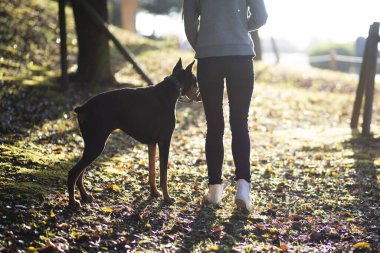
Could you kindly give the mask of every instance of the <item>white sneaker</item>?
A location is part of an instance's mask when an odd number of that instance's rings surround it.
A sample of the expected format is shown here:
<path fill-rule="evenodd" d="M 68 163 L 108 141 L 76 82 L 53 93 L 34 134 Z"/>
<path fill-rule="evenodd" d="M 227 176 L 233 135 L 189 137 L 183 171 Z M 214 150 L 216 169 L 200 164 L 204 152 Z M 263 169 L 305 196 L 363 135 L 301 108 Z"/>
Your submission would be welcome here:
<path fill-rule="evenodd" d="M 221 201 L 223 192 L 224 188 L 225 190 L 229 185 L 229 183 L 223 183 L 221 184 L 217 184 L 209 185 L 208 191 L 205 197 L 205 201 L 208 203 L 213 204 L 217 204 Z"/>
<path fill-rule="evenodd" d="M 250 187 L 250 183 L 249 183 L 244 179 L 240 179 L 238 180 L 237 181 L 237 189 L 235 197 L 235 203 L 239 209 L 240 208 L 246 209 L 249 211 L 251 210 L 251 206 Z"/>

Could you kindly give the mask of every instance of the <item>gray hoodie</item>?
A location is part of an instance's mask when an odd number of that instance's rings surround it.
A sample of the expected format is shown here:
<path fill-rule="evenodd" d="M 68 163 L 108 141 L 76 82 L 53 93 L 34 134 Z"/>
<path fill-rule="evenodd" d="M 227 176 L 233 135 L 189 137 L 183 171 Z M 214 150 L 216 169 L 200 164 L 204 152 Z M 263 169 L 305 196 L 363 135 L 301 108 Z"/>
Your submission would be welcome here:
<path fill-rule="evenodd" d="M 248 32 L 255 30 L 264 25 L 267 19 L 267 15 L 263 0 L 184 0 L 183 8 L 185 31 L 189 42 L 197 54 L 194 57 L 199 58 L 222 56 L 242 55 L 255 56 L 252 40 Z"/>

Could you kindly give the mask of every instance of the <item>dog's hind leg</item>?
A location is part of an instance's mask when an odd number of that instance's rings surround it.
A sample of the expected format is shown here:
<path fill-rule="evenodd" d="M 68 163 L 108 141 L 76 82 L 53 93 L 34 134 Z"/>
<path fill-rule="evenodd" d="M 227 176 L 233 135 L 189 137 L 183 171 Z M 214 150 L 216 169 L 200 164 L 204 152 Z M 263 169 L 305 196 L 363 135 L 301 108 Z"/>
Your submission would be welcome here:
<path fill-rule="evenodd" d="M 161 195 L 156 186 L 156 170 L 155 166 L 156 158 L 156 144 L 150 144 L 148 145 L 149 161 L 149 182 L 151 194 L 151 196 L 155 197 L 159 197 Z"/>
<path fill-rule="evenodd" d="M 75 199 L 75 185 L 78 180 L 79 177 L 82 173 L 86 166 L 87 166 L 92 162 L 87 159 L 83 158 L 85 157 L 84 153 L 81 159 L 69 172 L 67 182 L 68 186 L 69 200 L 69 206 L 70 208 L 77 209 L 81 207 L 80 203 Z M 81 187 L 78 188 L 81 189 Z"/>
<path fill-rule="evenodd" d="M 76 184 L 80 192 L 81 198 L 81 202 L 86 203 L 90 203 L 94 200 L 93 199 L 92 195 L 87 192 L 83 184 L 83 180 L 84 174 L 86 170 L 85 168 L 80 174 L 79 176 Z"/>
<path fill-rule="evenodd" d="M 170 140 L 168 141 L 161 141 L 158 143 L 159 147 L 160 170 L 160 186 L 162 190 L 165 202 L 170 203 L 174 202 L 173 201 L 170 196 L 168 190 L 167 179 L 168 159 L 169 154 Z"/>
<path fill-rule="evenodd" d="M 75 200 L 74 191 L 75 193 L 75 184 L 77 184 L 81 194 L 82 199 L 86 201 L 93 197 L 86 192 L 83 182 L 84 171 L 86 167 L 92 163 L 101 153 L 103 149 L 108 136 L 108 135 L 97 135 L 97 139 L 93 141 L 86 141 L 85 135 L 83 136 L 85 141 L 85 148 L 81 160 L 69 171 L 67 184 L 68 182 L 69 202 L 69 206 L 76 209 L 80 207 L 80 203 Z"/>

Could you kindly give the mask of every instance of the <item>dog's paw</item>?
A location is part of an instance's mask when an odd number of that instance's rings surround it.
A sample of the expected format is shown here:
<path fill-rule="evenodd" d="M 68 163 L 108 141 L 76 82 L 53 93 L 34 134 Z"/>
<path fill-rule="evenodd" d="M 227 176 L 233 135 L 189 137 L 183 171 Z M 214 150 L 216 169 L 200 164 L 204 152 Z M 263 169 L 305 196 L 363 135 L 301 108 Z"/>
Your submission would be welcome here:
<path fill-rule="evenodd" d="M 81 202 L 84 203 L 92 203 L 94 199 L 94 197 L 92 195 L 88 194 L 83 196 L 82 195 Z"/>
<path fill-rule="evenodd" d="M 155 198 L 159 197 L 163 194 L 161 192 L 156 189 L 157 190 L 151 190 L 151 196 Z"/>
<path fill-rule="evenodd" d="M 68 207 L 69 209 L 75 211 L 81 209 L 81 205 L 79 201 L 75 200 L 71 201 L 70 200 Z"/>

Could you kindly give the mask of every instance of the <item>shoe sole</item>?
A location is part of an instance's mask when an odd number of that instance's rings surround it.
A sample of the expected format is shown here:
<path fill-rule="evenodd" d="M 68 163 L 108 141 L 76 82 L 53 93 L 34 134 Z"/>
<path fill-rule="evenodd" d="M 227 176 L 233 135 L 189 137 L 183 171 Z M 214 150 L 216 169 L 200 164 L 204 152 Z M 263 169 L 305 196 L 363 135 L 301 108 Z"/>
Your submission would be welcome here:
<path fill-rule="evenodd" d="M 207 199 L 207 196 L 204 196 L 203 201 L 204 204 L 209 205 L 219 205 L 220 201 L 218 202 L 212 202 Z"/>
<path fill-rule="evenodd" d="M 247 209 L 245 201 L 244 201 L 240 199 L 235 199 L 235 204 L 236 204 L 238 208 L 245 209 Z"/>

